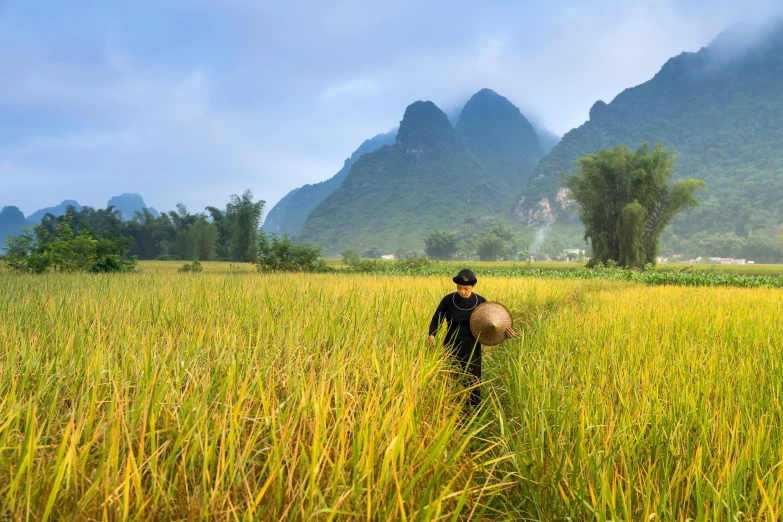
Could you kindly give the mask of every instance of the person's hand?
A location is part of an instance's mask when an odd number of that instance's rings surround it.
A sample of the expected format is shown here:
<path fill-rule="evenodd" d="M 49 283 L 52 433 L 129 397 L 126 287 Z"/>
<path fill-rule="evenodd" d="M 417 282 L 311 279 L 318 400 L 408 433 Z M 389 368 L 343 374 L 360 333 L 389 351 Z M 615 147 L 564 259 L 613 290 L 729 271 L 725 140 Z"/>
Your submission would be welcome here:
<path fill-rule="evenodd" d="M 515 334 L 514 330 L 510 327 L 506 327 L 505 332 L 507 338 L 512 338 L 516 335 Z"/>
<path fill-rule="evenodd" d="M 434 335 L 430 335 L 428 339 L 428 340 L 430 344 L 434 344 L 435 342 L 435 337 Z"/>

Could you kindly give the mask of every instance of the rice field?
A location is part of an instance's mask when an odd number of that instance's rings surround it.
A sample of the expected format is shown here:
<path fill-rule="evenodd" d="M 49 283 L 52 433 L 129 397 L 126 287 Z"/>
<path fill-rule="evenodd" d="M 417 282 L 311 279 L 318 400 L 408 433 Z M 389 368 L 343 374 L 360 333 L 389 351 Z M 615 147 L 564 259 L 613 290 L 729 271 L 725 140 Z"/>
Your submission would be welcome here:
<path fill-rule="evenodd" d="M 778 289 L 648 286 L 622 281 L 481 277 L 476 292 L 507 305 L 514 315 L 518 337 L 484 352 L 484 406 L 467 416 L 463 403 L 466 394 L 439 342 L 433 347 L 426 342 L 426 330 L 435 305 L 453 286 L 448 278 L 334 274 L 256 274 L 245 265 L 206 263 L 203 274 L 178 274 L 176 263 L 141 263 L 142 273 L 118 275 L 52 274 L 41 276 L 0 275 L 0 520 L 159 520 L 182 519 L 281 520 L 768 520 L 780 518 L 783 499 L 783 291 Z"/>

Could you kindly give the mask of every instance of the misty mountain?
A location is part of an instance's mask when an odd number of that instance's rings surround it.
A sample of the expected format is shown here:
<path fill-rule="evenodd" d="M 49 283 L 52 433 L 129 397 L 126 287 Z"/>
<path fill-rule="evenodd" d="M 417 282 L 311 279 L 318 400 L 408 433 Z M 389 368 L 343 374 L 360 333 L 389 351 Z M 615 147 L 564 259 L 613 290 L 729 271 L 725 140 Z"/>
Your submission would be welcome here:
<path fill-rule="evenodd" d="M 28 224 L 23 214 L 18 207 L 12 206 L 5 206 L 0 212 L 0 252 L 5 248 L 5 240 L 8 235 L 18 235 L 22 230 Z"/>
<path fill-rule="evenodd" d="M 121 212 L 123 221 L 128 221 L 132 219 L 136 211 L 140 211 L 146 207 L 156 219 L 159 215 L 158 211 L 153 208 L 147 207 L 143 199 L 139 194 L 124 193 L 119 196 L 115 196 L 110 199 L 107 204 L 107 208 L 112 205 L 117 210 Z"/>
<path fill-rule="evenodd" d="M 363 154 L 374 151 L 382 146 L 394 143 L 396 130 L 376 136 L 366 140 L 345 161 L 341 170 L 330 179 L 316 184 L 308 184 L 291 191 L 283 198 L 268 212 L 262 228 L 265 232 L 280 235 L 287 233 L 292 235 L 299 230 L 306 220 L 312 209 L 337 188 L 347 176 L 351 167 Z"/>
<path fill-rule="evenodd" d="M 29 225 L 33 225 L 38 224 L 47 213 L 57 216 L 63 215 L 66 213 L 67 207 L 72 206 L 78 211 L 82 209 L 82 207 L 76 200 L 66 200 L 58 205 L 41 209 L 30 214 L 26 219 Z"/>
<path fill-rule="evenodd" d="M 541 152 L 545 155 L 549 153 L 560 141 L 561 137 L 543 126 L 536 125 L 533 121 L 532 123 L 539 138 L 540 148 L 541 146 Z"/>
<path fill-rule="evenodd" d="M 289 229 L 290 225 L 286 220 L 288 207 L 292 198 L 302 187 L 298 187 L 290 191 L 282 198 L 278 201 L 266 215 L 262 228 L 264 232 L 272 234 L 282 235 L 287 232 L 291 235 L 295 230 Z"/>
<path fill-rule="evenodd" d="M 559 171 L 573 172 L 577 157 L 623 143 L 633 149 L 644 142 L 663 142 L 666 149 L 676 149 L 675 178 L 700 178 L 708 182 L 707 192 L 697 193 L 702 205 L 676 218 L 667 234 L 672 245 L 679 245 L 677 237 L 706 241 L 721 234 L 733 234 L 740 238 L 750 236 L 771 237 L 774 226 L 783 223 L 783 50 L 783 30 L 779 27 L 765 35 L 739 28 L 722 33 L 709 46 L 694 53 L 683 53 L 669 60 L 651 80 L 622 92 L 609 104 L 599 101 L 591 108 L 589 121 L 566 134 L 532 172 L 516 211 L 517 218 L 536 226 L 556 222 L 579 224 L 561 188 Z"/>
<path fill-rule="evenodd" d="M 385 251 L 423 249 L 423 236 L 435 229 L 460 229 L 482 219 L 511 214 L 513 197 L 523 187 L 526 174 L 541 154 L 538 139 L 530 124 L 508 100 L 489 90 L 478 93 L 465 105 L 455 129 L 441 110 L 431 102 L 418 101 L 410 105 L 406 110 L 394 143 L 364 155 L 357 160 L 340 186 L 314 209 L 295 238 L 325 246 L 326 253 L 335 254 L 347 247 L 362 251 L 375 247 Z"/>
<path fill-rule="evenodd" d="M 522 189 L 529 173 L 543 155 L 538 136 L 532 125 L 509 100 L 489 89 L 483 89 L 469 99 L 461 111 L 455 130 L 457 134 L 486 170 L 484 181 L 490 183 L 496 192 L 503 195 L 502 202 L 511 208 Z"/>

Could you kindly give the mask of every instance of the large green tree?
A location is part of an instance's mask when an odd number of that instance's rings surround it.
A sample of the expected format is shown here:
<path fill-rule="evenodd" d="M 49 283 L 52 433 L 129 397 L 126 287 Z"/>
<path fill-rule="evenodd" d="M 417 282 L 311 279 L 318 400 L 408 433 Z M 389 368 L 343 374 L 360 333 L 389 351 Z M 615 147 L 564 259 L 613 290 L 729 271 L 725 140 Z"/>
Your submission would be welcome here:
<path fill-rule="evenodd" d="M 456 254 L 459 242 L 459 237 L 458 233 L 441 230 L 435 230 L 424 238 L 425 247 L 425 251 L 430 258 L 439 259 L 445 260 L 450 259 Z"/>
<path fill-rule="evenodd" d="M 232 261 L 244 261 L 251 262 L 256 260 L 258 246 L 264 209 L 265 201 L 261 200 L 254 202 L 252 191 L 246 190 L 241 196 L 232 195 L 229 203 L 226 208 L 226 215 L 231 233 L 228 244 L 229 256 Z"/>
<path fill-rule="evenodd" d="M 592 252 L 591 265 L 612 260 L 623 267 L 641 267 L 649 263 L 655 264 L 659 249 L 661 234 L 669 222 L 682 210 L 699 204 L 694 192 L 707 186 L 703 180 L 688 179 L 669 184 L 674 164 L 674 154 L 659 143 L 651 150 L 647 142 L 634 151 L 622 144 L 612 149 L 604 149 L 595 154 L 589 154 L 578 159 L 576 173 L 566 177 L 564 184 L 580 211 L 580 218 L 585 227 L 585 239 L 590 241 Z"/>
<path fill-rule="evenodd" d="M 478 235 L 474 240 L 477 254 L 478 254 L 481 261 L 497 261 L 508 248 L 508 244 L 503 238 L 493 231 L 491 231 Z"/>
<path fill-rule="evenodd" d="M 190 227 L 190 234 L 193 246 L 193 258 L 202 261 L 209 261 L 215 259 L 216 246 L 219 235 L 218 227 L 213 223 L 209 223 L 206 218 L 202 216 L 199 220 Z"/>

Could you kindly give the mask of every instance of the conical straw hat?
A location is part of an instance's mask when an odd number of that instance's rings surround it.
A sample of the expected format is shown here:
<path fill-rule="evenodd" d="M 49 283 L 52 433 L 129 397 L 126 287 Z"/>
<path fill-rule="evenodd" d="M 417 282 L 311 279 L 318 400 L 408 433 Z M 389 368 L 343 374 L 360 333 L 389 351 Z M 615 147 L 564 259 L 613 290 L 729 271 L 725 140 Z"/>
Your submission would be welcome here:
<path fill-rule="evenodd" d="M 505 306 L 497 302 L 488 301 L 478 306 L 471 315 L 470 320 L 470 328 L 474 336 L 480 344 L 488 346 L 495 346 L 505 341 L 507 337 L 505 332 L 505 328 L 513 326 L 513 320 L 511 315 Z"/>

